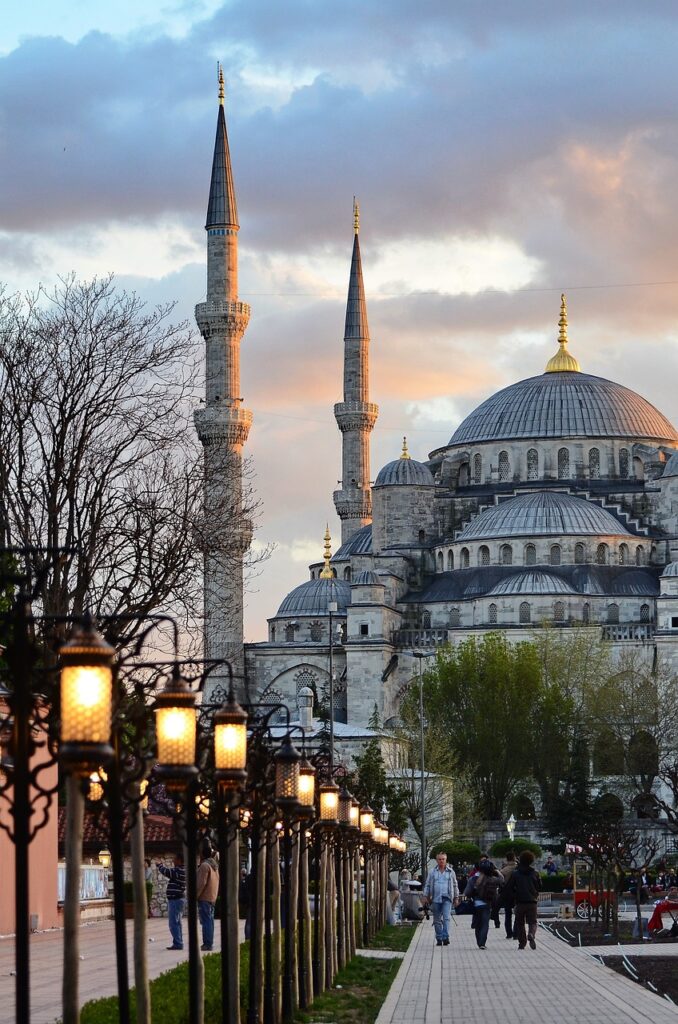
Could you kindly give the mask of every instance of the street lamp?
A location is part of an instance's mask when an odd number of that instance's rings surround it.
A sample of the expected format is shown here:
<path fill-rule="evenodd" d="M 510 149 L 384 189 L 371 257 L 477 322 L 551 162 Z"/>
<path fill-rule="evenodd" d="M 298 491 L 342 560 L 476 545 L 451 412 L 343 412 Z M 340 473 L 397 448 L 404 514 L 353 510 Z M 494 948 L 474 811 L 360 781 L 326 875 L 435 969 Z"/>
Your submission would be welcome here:
<path fill-rule="evenodd" d="M 60 650 L 61 730 L 60 760 L 74 774 L 86 776 L 100 765 L 111 760 L 114 753 L 110 743 L 112 702 L 112 667 L 115 651 L 92 626 L 89 621 L 77 629 L 72 637 Z"/>
<path fill-rule="evenodd" d="M 197 776 L 198 770 L 195 764 L 196 744 L 196 733 L 195 696 L 175 667 L 174 671 L 156 700 L 156 725 L 158 766 L 156 772 L 170 790 L 180 790 Z"/>
<path fill-rule="evenodd" d="M 111 854 L 107 847 L 103 849 L 98 852 L 98 858 L 99 862 L 103 868 L 107 870 L 109 868 L 111 861 Z"/>
<path fill-rule="evenodd" d="M 275 759 L 276 768 L 275 779 L 275 801 L 283 816 L 283 852 L 285 939 L 284 944 L 284 964 L 282 984 L 282 1019 L 285 1024 L 292 1021 L 294 1010 L 294 986 L 293 969 L 294 961 L 291 886 L 291 815 L 298 809 L 300 769 L 301 756 L 292 743 L 288 733 Z"/>
<path fill-rule="evenodd" d="M 506 826 L 509 837 L 511 841 L 513 841 L 516 824 L 516 819 L 512 813 L 509 818 L 506 822 Z"/>
<path fill-rule="evenodd" d="M 214 741 L 215 777 L 222 791 L 230 791 L 238 789 L 246 780 L 247 741 L 247 714 L 236 700 L 232 689 L 230 689 L 227 701 L 214 716 Z"/>
<path fill-rule="evenodd" d="M 320 787 L 319 791 L 320 803 L 320 813 L 319 820 L 323 826 L 333 826 L 338 824 L 339 802 L 339 787 L 332 783 L 326 783 Z"/>

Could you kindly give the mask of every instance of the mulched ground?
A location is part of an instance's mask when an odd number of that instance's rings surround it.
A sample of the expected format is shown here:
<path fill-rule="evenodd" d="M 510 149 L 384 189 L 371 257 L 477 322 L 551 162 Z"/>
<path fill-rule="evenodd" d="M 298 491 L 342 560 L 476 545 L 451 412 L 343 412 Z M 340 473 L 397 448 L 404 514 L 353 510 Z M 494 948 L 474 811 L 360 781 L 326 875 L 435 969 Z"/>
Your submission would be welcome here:
<path fill-rule="evenodd" d="M 632 938 L 634 922 L 625 920 L 619 923 L 619 932 L 618 939 L 608 934 L 603 934 L 599 925 L 585 921 L 568 920 L 555 922 L 548 927 L 573 945 L 580 945 L 578 937 L 581 934 L 581 946 L 603 946 L 616 945 L 618 941 L 626 945 L 648 945 L 648 940 Z M 649 940 L 653 945 L 670 944 L 675 944 L 678 940 L 667 935 L 657 937 L 653 937 Z M 643 916 L 646 920 L 650 915 L 644 913 Z"/>
<path fill-rule="evenodd" d="M 648 956 L 638 957 L 629 956 L 628 960 L 637 974 L 637 981 L 651 991 L 655 991 L 660 995 L 666 995 L 678 1005 L 678 966 L 673 957 L 652 957 Z M 613 969 L 628 978 L 633 976 L 624 966 L 622 957 L 609 957 L 605 956 L 605 965 Z"/>

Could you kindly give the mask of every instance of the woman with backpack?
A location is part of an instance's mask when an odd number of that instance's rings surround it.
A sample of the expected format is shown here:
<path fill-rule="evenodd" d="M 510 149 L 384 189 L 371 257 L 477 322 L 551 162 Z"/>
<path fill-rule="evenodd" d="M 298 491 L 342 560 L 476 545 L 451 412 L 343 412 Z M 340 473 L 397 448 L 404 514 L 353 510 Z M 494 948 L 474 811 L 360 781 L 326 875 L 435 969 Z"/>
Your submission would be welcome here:
<path fill-rule="evenodd" d="M 475 932 L 478 948 L 485 950 L 487 942 L 490 918 L 494 909 L 499 905 L 499 894 L 503 878 L 489 859 L 482 859 L 478 865 L 478 871 L 469 881 L 464 894 L 473 897 L 474 911 L 472 923 Z"/>

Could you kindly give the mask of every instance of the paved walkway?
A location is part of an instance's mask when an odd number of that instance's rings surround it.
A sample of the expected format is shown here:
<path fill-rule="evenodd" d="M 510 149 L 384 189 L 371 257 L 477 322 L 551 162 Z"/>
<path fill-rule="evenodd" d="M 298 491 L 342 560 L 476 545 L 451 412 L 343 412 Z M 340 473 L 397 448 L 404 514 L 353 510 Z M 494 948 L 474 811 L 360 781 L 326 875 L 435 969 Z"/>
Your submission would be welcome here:
<path fill-rule="evenodd" d="M 53 1024 L 56 1019 L 61 1017 L 61 996 L 63 941 L 63 930 L 55 930 L 31 935 L 31 1024 Z M 82 925 L 80 935 L 80 950 L 81 958 L 80 987 L 81 1005 L 92 999 L 116 994 L 115 954 L 113 922 L 109 920 Z M 184 936 L 185 946 L 182 952 L 167 951 L 166 947 L 170 941 L 167 919 L 156 918 L 148 920 L 148 961 L 149 977 L 153 978 L 188 958 L 186 921 L 184 918 Z M 11 1024 L 14 1020 L 14 977 L 10 974 L 14 969 L 14 942 L 12 938 L 0 939 L 0 1024 Z M 128 955 L 130 986 L 133 986 L 132 921 L 127 923 Z M 220 930 L 218 920 L 215 924 L 215 950 L 220 949 Z M 241 940 L 244 925 L 241 921 Z"/>
<path fill-rule="evenodd" d="M 516 943 L 505 938 L 503 930 L 491 929 L 486 951 L 478 949 L 467 917 L 451 925 L 451 941 L 449 947 L 436 947 L 432 927 L 425 921 L 419 927 L 375 1024 L 503 1024 L 510 1019 L 526 1024 L 678 1024 L 678 1009 L 639 985 L 609 970 L 580 950 L 570 947 L 540 928 L 537 937 L 537 951 L 519 950 Z"/>

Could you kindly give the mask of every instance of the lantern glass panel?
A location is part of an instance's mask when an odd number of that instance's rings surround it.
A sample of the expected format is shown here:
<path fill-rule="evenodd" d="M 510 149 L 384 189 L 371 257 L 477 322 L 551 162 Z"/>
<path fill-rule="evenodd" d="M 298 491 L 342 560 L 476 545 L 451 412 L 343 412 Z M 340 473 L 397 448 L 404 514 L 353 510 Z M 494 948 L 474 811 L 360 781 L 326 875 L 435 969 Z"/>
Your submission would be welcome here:
<path fill-rule="evenodd" d="M 215 767 L 219 770 L 243 770 L 246 764 L 247 748 L 247 724 L 221 723 L 217 722 L 215 729 Z"/>
<path fill-rule="evenodd" d="M 109 666 L 66 665 L 61 668 L 61 740 L 65 743 L 109 743 L 111 728 L 112 674 Z"/>
<path fill-rule="evenodd" d="M 320 796 L 320 817 L 322 821 L 337 821 L 339 799 L 338 798 L 338 791 L 334 788 L 329 787 L 325 789 L 321 789 Z"/>
<path fill-rule="evenodd" d="M 340 824 L 345 825 L 350 825 L 351 799 L 349 794 L 342 792 L 339 797 L 339 811 L 338 815 Z"/>
<path fill-rule="evenodd" d="M 156 713 L 156 724 L 158 751 L 158 760 L 161 765 L 193 765 L 195 761 L 196 731 L 196 722 L 195 711 L 193 707 L 170 706 L 157 708 Z"/>
<path fill-rule="evenodd" d="M 360 816 L 359 805 L 353 801 L 350 808 L 350 825 L 356 828 L 360 826 Z"/>
<path fill-rule="evenodd" d="M 315 790 L 315 774 L 301 771 L 299 775 L 299 803 L 304 807 L 312 807 L 314 802 Z"/>
<path fill-rule="evenodd" d="M 360 828 L 362 833 L 372 835 L 374 828 L 374 820 L 373 813 L 368 811 L 369 812 L 361 812 L 360 817 Z"/>
<path fill-rule="evenodd" d="M 276 800 L 294 801 L 298 800 L 299 792 L 299 764 L 298 760 L 293 760 L 278 759 L 276 766 Z"/>

